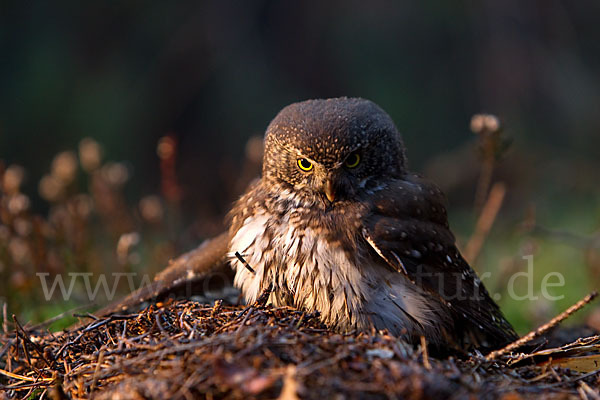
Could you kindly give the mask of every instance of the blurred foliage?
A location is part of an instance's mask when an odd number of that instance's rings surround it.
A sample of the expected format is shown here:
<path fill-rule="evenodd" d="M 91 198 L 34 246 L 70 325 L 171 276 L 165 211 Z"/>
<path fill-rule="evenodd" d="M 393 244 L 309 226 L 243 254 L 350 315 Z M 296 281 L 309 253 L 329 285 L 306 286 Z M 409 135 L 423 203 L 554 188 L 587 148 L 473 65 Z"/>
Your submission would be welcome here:
<path fill-rule="evenodd" d="M 0 156 L 3 161 L 2 222 L 0 229 L 0 298 L 9 302 L 10 311 L 38 321 L 57 312 L 55 305 L 44 311 L 36 273 L 158 271 L 168 259 L 220 231 L 229 205 L 259 171 L 260 137 L 271 118 L 286 104 L 308 98 L 348 95 L 370 98 L 388 111 L 403 133 L 412 167 L 438 183 L 449 195 L 451 223 L 462 246 L 467 243 L 477 219 L 476 194 L 484 164 L 479 138 L 468 131 L 470 116 L 483 111 L 498 115 L 513 146 L 494 162 L 490 182 L 505 182 L 508 193 L 475 266 L 478 271 L 493 271 L 488 286 L 503 281 L 503 268 L 516 272 L 526 265 L 520 255 L 534 254 L 536 290 L 546 272 L 559 271 L 566 275 L 565 299 L 553 303 L 510 301 L 504 294 L 500 302 L 521 331 L 561 310 L 599 284 L 598 232 L 600 225 L 600 192 L 597 179 L 600 120 L 600 26 L 597 22 L 600 3 L 589 0 L 576 2 L 387 2 L 278 2 L 274 1 L 220 2 L 36 2 L 4 2 L 0 14 Z M 128 241 L 127 255 L 119 258 L 117 248 Z M 144 216 L 143 208 L 156 210 L 154 217 Z"/>
<path fill-rule="evenodd" d="M 114 290 L 119 295 L 136 288 L 143 283 L 143 274 L 150 274 L 147 279 L 164 267 L 169 259 L 175 256 L 175 240 L 168 234 L 181 229 L 169 229 L 168 224 L 180 224 L 177 214 L 169 210 L 175 206 L 173 197 L 152 195 L 142 197 L 136 205 L 127 204 L 122 190 L 129 178 L 128 169 L 124 163 L 102 162 L 101 146 L 90 138 L 84 138 L 80 143 L 78 156 L 72 151 L 62 152 L 55 156 L 51 164 L 50 172 L 42 177 L 38 185 L 39 194 L 47 202 L 49 210 L 47 218 L 31 210 L 29 197 L 20 190 L 26 169 L 16 165 L 0 166 L 0 289 L 5 301 L 17 311 L 24 312 L 28 320 L 42 320 L 60 308 L 106 303 Z M 85 273 L 90 275 L 88 284 L 80 274 L 71 290 L 71 281 L 75 273 Z M 115 274 L 131 273 L 132 285 L 125 276 L 116 281 Z M 97 280 L 102 275 L 106 275 L 108 292 Z M 92 298 L 86 294 L 86 284 L 98 293 Z M 61 278 L 63 287 L 55 280 Z M 173 152 L 162 156 L 173 157 Z M 73 295 L 62 295 L 72 290 Z"/>

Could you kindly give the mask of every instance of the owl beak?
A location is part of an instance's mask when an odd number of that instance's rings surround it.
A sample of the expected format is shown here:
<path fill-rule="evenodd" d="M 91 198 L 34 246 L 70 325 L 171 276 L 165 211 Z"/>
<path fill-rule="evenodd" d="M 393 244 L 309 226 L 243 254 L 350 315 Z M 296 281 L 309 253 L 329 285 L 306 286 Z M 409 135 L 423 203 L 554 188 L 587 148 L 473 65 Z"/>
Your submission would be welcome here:
<path fill-rule="evenodd" d="M 334 187 L 332 179 L 331 178 L 326 180 L 325 184 L 324 189 L 325 194 L 329 201 L 333 203 L 335 201 L 336 193 L 335 187 Z"/>

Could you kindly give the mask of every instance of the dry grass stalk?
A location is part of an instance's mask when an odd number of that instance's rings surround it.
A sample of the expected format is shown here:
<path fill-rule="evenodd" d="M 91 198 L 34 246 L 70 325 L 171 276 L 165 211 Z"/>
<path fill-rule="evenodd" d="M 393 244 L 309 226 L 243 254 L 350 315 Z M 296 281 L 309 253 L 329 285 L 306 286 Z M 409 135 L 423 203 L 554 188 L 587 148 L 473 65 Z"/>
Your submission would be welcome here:
<path fill-rule="evenodd" d="M 477 221 L 474 233 L 468 242 L 463 253 L 464 258 L 471 264 L 475 262 L 491 229 L 504 200 L 506 190 L 506 186 L 502 183 L 495 183 L 492 188 L 484 206 Z"/>
<path fill-rule="evenodd" d="M 530 342 L 536 338 L 541 336 L 556 326 L 589 303 L 597 296 L 598 292 L 592 292 L 586 296 L 581 300 L 545 324 L 532 331 L 510 344 L 499 350 L 494 351 L 487 355 L 486 360 L 493 360 L 518 348 Z"/>
<path fill-rule="evenodd" d="M 475 206 L 476 210 L 480 210 L 486 199 L 488 190 L 491 184 L 495 165 L 497 159 L 506 148 L 506 141 L 502 136 L 502 128 L 499 120 L 496 116 L 489 114 L 474 114 L 471 120 L 470 128 L 478 137 L 481 160 L 481 170 L 476 190 L 475 201 Z"/>

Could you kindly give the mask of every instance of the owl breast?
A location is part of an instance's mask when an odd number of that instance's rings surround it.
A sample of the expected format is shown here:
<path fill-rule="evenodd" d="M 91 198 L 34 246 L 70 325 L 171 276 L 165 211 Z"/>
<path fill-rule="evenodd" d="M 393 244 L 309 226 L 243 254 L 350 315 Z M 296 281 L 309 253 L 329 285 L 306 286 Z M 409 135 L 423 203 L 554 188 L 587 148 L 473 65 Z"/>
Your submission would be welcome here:
<path fill-rule="evenodd" d="M 410 338 L 419 335 L 433 336 L 440 331 L 439 308 L 402 274 L 387 268 L 384 263 L 367 251 L 368 247 L 355 243 L 346 243 L 350 238 L 334 241 L 323 226 L 328 226 L 308 218 L 297 219 L 287 214 L 276 216 L 265 209 L 258 209 L 244 219 L 238 230 L 232 234 L 229 257 L 236 273 L 234 283 L 242 292 L 247 302 L 254 302 L 270 283 L 273 289 L 268 301 L 275 306 L 288 306 L 309 311 L 319 311 L 322 321 L 330 327 L 343 331 L 378 329 L 386 329 L 395 335 Z M 235 256 L 235 252 L 239 252 L 252 268 L 254 272 L 245 267 Z M 298 221 L 313 221 L 312 226 Z M 344 251 L 350 247 L 356 251 Z"/>

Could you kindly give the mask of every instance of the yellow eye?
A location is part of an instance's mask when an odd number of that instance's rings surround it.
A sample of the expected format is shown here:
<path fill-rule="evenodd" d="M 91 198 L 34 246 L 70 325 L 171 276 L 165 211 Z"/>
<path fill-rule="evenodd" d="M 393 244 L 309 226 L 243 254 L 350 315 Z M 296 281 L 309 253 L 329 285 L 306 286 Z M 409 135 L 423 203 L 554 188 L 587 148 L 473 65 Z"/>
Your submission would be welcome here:
<path fill-rule="evenodd" d="M 310 161 L 305 158 L 301 158 L 303 159 L 298 159 L 298 165 L 301 170 L 307 172 L 313 169 L 313 165 Z"/>
<path fill-rule="evenodd" d="M 347 158 L 345 162 L 345 166 L 348 168 L 354 168 L 358 166 L 360 162 L 360 156 L 357 152 L 350 154 Z"/>

